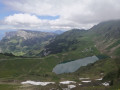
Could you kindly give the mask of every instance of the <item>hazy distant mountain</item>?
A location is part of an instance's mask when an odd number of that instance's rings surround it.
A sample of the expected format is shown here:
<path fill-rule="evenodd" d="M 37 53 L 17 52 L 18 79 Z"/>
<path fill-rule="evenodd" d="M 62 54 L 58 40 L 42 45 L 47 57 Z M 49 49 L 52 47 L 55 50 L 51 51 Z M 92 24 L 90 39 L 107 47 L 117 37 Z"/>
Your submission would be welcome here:
<path fill-rule="evenodd" d="M 41 31 L 44 32 L 48 32 L 57 34 L 61 34 L 67 31 L 63 30 L 47 30 L 45 31 Z"/>
<path fill-rule="evenodd" d="M 6 32 L 15 31 L 13 30 L 0 30 L 0 40 L 4 37 Z"/>
<path fill-rule="evenodd" d="M 1 31 L 0 34 L 0 41 L 2 38 L 5 34 L 5 33 Z"/>
<path fill-rule="evenodd" d="M 59 30 L 57 30 L 55 31 L 52 32 L 56 34 L 61 34 L 65 32 L 66 31 Z"/>

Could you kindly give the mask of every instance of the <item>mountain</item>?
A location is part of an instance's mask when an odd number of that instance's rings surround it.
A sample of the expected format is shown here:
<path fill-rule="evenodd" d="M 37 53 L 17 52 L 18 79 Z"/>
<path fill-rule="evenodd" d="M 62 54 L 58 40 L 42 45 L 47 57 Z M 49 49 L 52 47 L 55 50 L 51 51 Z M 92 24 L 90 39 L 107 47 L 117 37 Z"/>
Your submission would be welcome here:
<path fill-rule="evenodd" d="M 1 31 L 0 34 L 0 41 L 4 36 L 5 35 L 4 32 Z"/>
<path fill-rule="evenodd" d="M 55 31 L 52 32 L 56 34 L 61 34 L 65 32 L 66 31 L 59 30 L 57 30 Z"/>
<path fill-rule="evenodd" d="M 44 56 L 52 54 L 67 53 L 69 57 L 74 56 L 78 57 L 82 56 L 83 57 L 94 55 L 99 54 L 99 52 L 94 45 L 94 42 L 91 40 L 86 36 L 85 35 L 88 31 L 81 29 L 83 30 L 77 29 L 73 29 L 71 30 L 70 30 L 66 32 L 65 32 L 62 34 L 58 35 L 53 39 L 51 40 L 49 44 L 45 46 L 44 50 L 39 54 L 42 56 Z M 70 56 L 69 56 L 69 52 L 72 55 Z M 66 56 L 67 58 L 67 55 Z"/>
<path fill-rule="evenodd" d="M 119 45 L 120 35 L 119 31 L 120 21 L 118 20 L 111 20 L 113 21 L 108 21 L 100 23 L 101 24 L 96 25 L 89 30 L 72 29 L 59 35 L 57 34 L 40 32 L 36 31 L 30 31 L 22 30 L 15 32 L 6 33 L 6 36 L 1 40 L 0 44 L 1 50 L 5 52 L 9 52 L 11 53 L 0 54 L 0 89 L 2 90 L 6 90 L 3 88 L 9 88 L 12 90 L 16 89 L 25 90 L 27 89 L 34 90 L 38 89 L 43 90 L 49 90 L 54 88 L 56 90 L 58 89 L 61 90 L 69 86 L 60 84 L 61 81 L 74 81 L 77 83 L 70 83 L 77 86 L 76 87 L 72 89 L 77 90 L 116 90 L 120 89 L 120 60 Z M 99 58 L 97 62 L 81 67 L 75 72 L 71 73 L 66 73 L 58 75 L 52 72 L 53 68 L 58 64 L 62 64 L 83 58 L 87 57 L 91 57 L 89 56 L 95 56 Z M 56 82 L 53 86 L 52 84 L 45 86 L 35 85 L 37 86 L 31 85 L 27 85 L 25 86 L 19 83 L 27 80 Z M 30 56 L 26 57 L 17 57 L 13 55 L 17 55 Z M 109 84 L 109 86 L 105 86 L 102 84 Z M 44 57 L 39 57 L 37 56 L 42 56 Z M 31 56 L 33 56 L 35 57 L 30 57 Z M 14 54 L 9 54 L 12 53 Z M 8 90 L 10 89 L 5 89 Z"/>
<path fill-rule="evenodd" d="M 106 39 L 116 39 L 120 38 L 120 20 L 112 20 L 110 21 L 102 22 L 97 25 L 96 25 L 90 29 L 91 31 L 95 33 L 95 34 L 100 36 Z"/>
<path fill-rule="evenodd" d="M 58 34 L 61 34 L 67 31 L 65 30 L 41 30 L 42 32 L 46 32 Z"/>
<path fill-rule="evenodd" d="M 16 30 L 0 30 L 0 40 L 2 40 L 2 39 L 5 35 L 6 32 L 14 31 Z"/>
<path fill-rule="evenodd" d="M 102 59 L 98 61 L 95 63 L 87 65 L 89 66 L 82 67 L 74 73 L 72 73 L 76 76 L 81 77 L 79 76 L 86 77 L 90 77 L 88 76 L 97 77 L 103 77 L 103 82 L 110 82 L 110 85 L 118 87 L 120 83 L 119 81 L 120 79 L 120 68 L 119 63 L 120 65 L 120 58 L 119 60 L 120 54 L 120 20 L 110 20 L 112 21 L 101 22 L 100 24 L 93 26 L 90 30 L 84 31 L 86 30 L 80 30 L 76 29 L 68 31 L 60 35 L 56 36 L 56 38 L 49 43 L 42 52 L 43 56 L 50 55 L 50 54 L 55 55 L 63 56 L 64 61 L 61 62 L 63 62 L 72 61 L 70 60 L 75 60 L 75 57 L 78 58 L 89 56 L 95 55 L 100 58 Z M 108 54 L 108 58 L 103 58 L 107 56 Z"/>
<path fill-rule="evenodd" d="M 91 29 L 87 30 L 83 30 L 75 29 L 64 32 L 60 31 L 56 31 L 52 33 L 46 32 L 36 31 L 22 30 L 10 32 L 7 32 L 4 38 L 1 40 L 0 45 L 1 48 L 0 51 L 7 52 L 11 52 L 16 55 L 25 55 L 32 56 L 30 55 L 37 56 L 45 56 L 51 54 L 61 53 L 63 52 L 74 51 L 78 49 L 84 45 L 84 49 L 89 47 L 90 49 L 91 47 L 87 46 L 90 44 L 88 43 L 92 43 L 89 45 L 96 46 L 95 48 L 96 48 L 102 53 L 107 54 L 112 57 L 118 57 L 120 53 L 120 20 L 112 20 L 110 21 L 102 22 L 97 25 L 93 26 Z M 56 32 L 57 34 L 57 35 L 55 34 Z"/>
<path fill-rule="evenodd" d="M 89 30 L 89 35 L 90 33 L 93 38 L 94 36 L 94 40 L 96 43 L 97 48 L 101 51 L 101 52 L 106 53 L 112 57 L 115 57 L 120 55 L 120 20 L 113 20 L 109 21 L 103 22 L 97 25 L 96 25 Z"/>
<path fill-rule="evenodd" d="M 85 35 L 86 36 L 93 41 L 94 41 L 94 44 L 98 50 L 99 50 L 102 55 L 107 55 L 111 58 L 107 58 L 97 61 L 96 63 L 88 65 L 88 66 L 80 68 L 76 73 L 75 71 L 75 75 L 87 76 L 89 73 L 89 76 L 95 76 L 93 75 L 98 76 L 96 75 L 104 77 L 103 78 L 102 82 L 109 82 L 111 87 L 113 88 L 110 90 L 115 90 L 115 86 L 116 88 L 120 88 L 120 87 L 118 87 L 120 83 L 119 80 L 120 82 L 120 65 L 119 67 L 120 61 L 120 20 L 110 20 L 112 21 L 108 21 L 102 22 L 92 27 Z"/>
<path fill-rule="evenodd" d="M 17 31 L 7 32 L 5 36 L 0 42 L 0 47 L 2 50 L 2 52 L 13 53 L 15 55 L 24 55 L 28 54 L 29 55 L 33 55 L 39 52 L 43 49 L 44 45 L 48 43 L 50 39 L 54 38 L 55 36 L 55 34 L 51 33 L 44 32 L 38 31 L 21 30 L 20 30 Z"/>
<path fill-rule="evenodd" d="M 75 49 L 75 47 L 72 47 L 73 45 L 78 43 L 78 42 L 77 38 L 82 37 L 82 34 L 86 32 L 85 30 L 73 29 L 75 30 L 71 30 L 64 33 L 60 35 L 56 36 L 56 38 L 52 40 L 51 41 L 46 47 L 45 45 L 45 50 L 42 52 L 44 56 L 46 53 L 47 55 L 50 54 L 60 53 L 64 51 L 68 51 L 71 47 L 71 49 Z"/>

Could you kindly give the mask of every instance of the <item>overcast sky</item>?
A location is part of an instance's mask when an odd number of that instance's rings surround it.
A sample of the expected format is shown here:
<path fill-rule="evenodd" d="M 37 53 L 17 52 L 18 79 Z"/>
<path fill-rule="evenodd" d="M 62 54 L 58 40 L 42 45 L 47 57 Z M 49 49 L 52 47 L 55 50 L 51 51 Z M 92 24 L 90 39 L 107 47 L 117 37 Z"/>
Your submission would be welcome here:
<path fill-rule="evenodd" d="M 120 0 L 0 0 L 0 29 L 25 29 L 44 30 L 68 30 L 74 28 L 83 28 L 87 29 L 98 23 L 103 21 L 116 19 L 120 19 Z"/>

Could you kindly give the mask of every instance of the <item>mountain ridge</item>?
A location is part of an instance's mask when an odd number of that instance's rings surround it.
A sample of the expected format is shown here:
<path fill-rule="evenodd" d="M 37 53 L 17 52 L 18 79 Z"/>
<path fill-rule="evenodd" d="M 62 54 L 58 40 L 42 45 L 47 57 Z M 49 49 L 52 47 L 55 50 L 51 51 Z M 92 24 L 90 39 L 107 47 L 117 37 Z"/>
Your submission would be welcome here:
<path fill-rule="evenodd" d="M 16 83 L 26 80 L 45 81 L 54 81 L 57 83 L 54 85 L 49 85 L 41 88 L 45 88 L 45 90 L 50 89 L 54 87 L 59 87 L 64 88 L 64 85 L 57 84 L 59 83 L 57 82 L 70 80 L 72 81 L 76 81 L 75 86 L 76 84 L 76 90 L 90 90 L 88 89 L 95 90 L 107 90 L 105 89 L 112 90 L 116 90 L 120 88 L 120 61 L 119 54 L 120 56 L 119 48 L 120 42 L 119 33 L 113 33 L 113 36 L 112 34 L 113 30 L 118 31 L 120 30 L 116 27 L 119 27 L 119 24 L 116 25 L 116 21 L 112 22 L 113 26 L 107 22 L 107 26 L 106 23 L 99 24 L 91 29 L 92 30 L 85 30 L 83 31 L 78 29 L 74 29 L 63 33 L 59 35 L 45 38 L 42 38 L 42 40 L 38 37 L 25 40 L 24 37 L 16 36 L 9 39 L 5 38 L 0 43 L 4 49 L 7 49 L 14 52 L 15 53 L 23 51 L 21 52 L 25 54 L 18 54 L 22 56 L 24 56 L 23 57 L 7 56 L 13 54 L 0 54 L 0 81 L 4 82 L 5 84 L 5 81 L 13 84 L 13 82 Z M 76 72 L 72 73 L 57 75 L 56 74 L 52 72 L 53 68 L 58 64 L 63 63 L 74 61 L 89 56 L 96 56 L 100 58 L 98 59 L 101 59 L 96 62 L 83 67 L 79 68 Z M 21 84 L 17 88 L 24 89 L 32 89 L 33 90 L 37 88 L 38 88 L 39 90 L 40 86 L 33 86 L 23 87 L 21 88 Z M 88 83 L 84 83 L 79 79 L 81 79 L 87 78 L 91 81 Z M 109 84 L 109 86 L 103 86 L 103 82 Z M 116 50 L 118 50 L 117 54 L 116 55 Z M 115 24 L 115 28 L 113 27 Z M 25 56 L 29 56 L 28 57 L 24 57 Z M 13 51 L 16 50 L 18 51 Z"/>
<path fill-rule="evenodd" d="M 7 32 L 5 37 L 0 41 L 0 46 L 3 52 L 13 53 L 17 55 L 16 53 L 20 53 L 22 54 L 20 55 L 25 54 L 30 50 L 35 49 L 33 50 L 37 50 L 37 48 L 39 48 L 38 51 L 43 48 L 42 42 L 44 44 L 48 43 L 49 39 L 51 39 L 55 37 L 57 35 L 53 33 L 52 33 L 37 31 L 36 31 L 20 30 L 19 31 Z"/>
<path fill-rule="evenodd" d="M 93 39 L 96 43 L 97 48 L 103 53 L 107 53 L 109 55 L 114 58 L 115 57 L 119 56 L 120 52 L 119 54 L 120 50 L 120 41 L 119 43 L 120 39 L 120 20 L 112 20 L 110 21 L 102 22 L 99 24 L 94 26 L 90 29 L 89 33 L 93 38 Z"/>
<path fill-rule="evenodd" d="M 57 35 L 53 33 L 48 32 L 34 31 L 26 30 L 22 30 L 6 33 L 6 37 L 4 37 L 4 41 L 0 41 L 4 44 L 5 39 L 9 39 L 10 41 L 10 38 L 14 40 L 12 40 L 15 44 L 16 40 L 15 39 L 11 37 L 15 37 L 18 40 L 22 39 L 20 40 L 24 43 L 20 44 L 23 46 L 21 47 L 28 46 L 32 47 L 33 45 L 35 47 L 33 48 L 28 48 L 30 49 L 30 53 L 33 53 L 34 55 L 35 48 L 36 48 L 40 46 L 41 42 L 40 38 L 43 38 L 43 42 L 44 40 L 47 42 L 44 43 L 47 43 L 42 46 L 42 52 L 41 50 L 37 50 L 40 52 L 38 53 L 37 51 L 37 56 L 42 56 L 52 54 L 59 53 L 76 49 L 77 45 L 80 41 L 79 40 L 83 38 L 85 40 L 82 40 L 81 44 L 82 46 L 84 41 L 85 43 L 87 39 L 88 42 L 88 40 L 93 41 L 93 42 L 97 48 L 102 53 L 106 53 L 112 57 L 115 57 L 119 55 L 120 49 L 119 50 L 120 46 L 119 44 L 120 38 L 120 20 L 111 20 L 113 21 L 108 21 L 102 22 L 92 27 L 91 29 L 87 30 L 79 29 L 75 29 L 69 30 L 59 35 Z M 49 37 L 53 37 L 51 36 L 55 37 L 50 39 L 49 38 Z M 46 41 L 45 39 L 46 38 L 50 40 L 48 40 Z M 24 47 L 23 51 L 26 49 Z M 38 46 L 35 46 L 34 45 L 36 44 Z M 37 39 L 37 43 L 35 42 Z M 34 44 L 31 43 L 34 42 Z M 28 54 L 29 56 L 29 51 Z M 5 48 L 4 46 L 3 48 Z M 41 48 L 37 48 L 39 49 Z"/>

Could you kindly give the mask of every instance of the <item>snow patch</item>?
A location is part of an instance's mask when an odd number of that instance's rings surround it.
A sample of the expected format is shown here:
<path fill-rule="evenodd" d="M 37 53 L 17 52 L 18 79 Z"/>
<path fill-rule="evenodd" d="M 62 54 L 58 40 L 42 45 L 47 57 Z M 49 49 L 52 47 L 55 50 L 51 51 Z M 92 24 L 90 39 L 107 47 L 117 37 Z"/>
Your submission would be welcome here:
<path fill-rule="evenodd" d="M 68 85 L 68 88 L 71 89 L 76 87 L 76 85 Z"/>
<path fill-rule="evenodd" d="M 60 82 L 60 84 L 65 84 L 76 83 L 75 81 L 62 81 L 64 82 Z"/>
<path fill-rule="evenodd" d="M 32 81 L 28 80 L 30 81 L 21 82 L 21 84 L 25 84 L 38 85 L 45 86 L 49 84 L 55 84 L 55 82 L 38 82 Z"/>
<path fill-rule="evenodd" d="M 83 84 L 79 84 L 77 85 L 81 85 Z"/>
<path fill-rule="evenodd" d="M 105 73 L 100 73 L 102 75 Z"/>
<path fill-rule="evenodd" d="M 104 78 L 98 78 L 100 79 L 95 79 L 98 80 L 102 80 Z"/>
<path fill-rule="evenodd" d="M 79 80 L 89 79 L 91 78 L 79 78 Z"/>
<path fill-rule="evenodd" d="M 62 88 L 62 90 L 71 90 L 68 88 Z"/>
<path fill-rule="evenodd" d="M 80 82 L 87 83 L 92 82 L 90 81 L 82 81 Z"/>
<path fill-rule="evenodd" d="M 109 86 L 109 83 L 105 82 L 106 83 L 102 83 L 102 85 L 107 86 Z"/>

